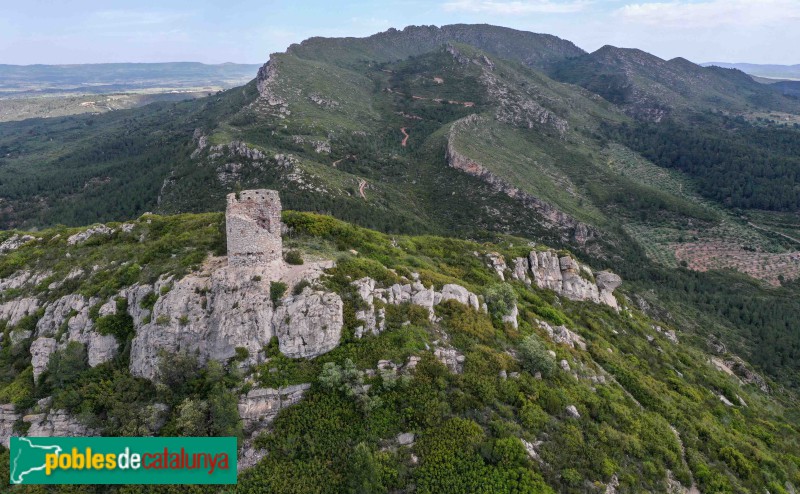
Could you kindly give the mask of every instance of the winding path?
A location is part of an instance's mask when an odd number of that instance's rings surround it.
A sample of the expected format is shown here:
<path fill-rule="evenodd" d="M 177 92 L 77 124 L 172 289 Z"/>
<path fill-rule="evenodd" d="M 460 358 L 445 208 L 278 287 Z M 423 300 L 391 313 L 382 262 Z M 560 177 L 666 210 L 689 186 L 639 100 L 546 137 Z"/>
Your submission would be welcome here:
<path fill-rule="evenodd" d="M 404 136 L 403 140 L 402 138 L 401 146 L 406 147 L 408 139 L 409 139 L 409 135 L 406 130 L 407 129 L 406 127 L 402 127 L 400 130 L 401 132 Z"/>

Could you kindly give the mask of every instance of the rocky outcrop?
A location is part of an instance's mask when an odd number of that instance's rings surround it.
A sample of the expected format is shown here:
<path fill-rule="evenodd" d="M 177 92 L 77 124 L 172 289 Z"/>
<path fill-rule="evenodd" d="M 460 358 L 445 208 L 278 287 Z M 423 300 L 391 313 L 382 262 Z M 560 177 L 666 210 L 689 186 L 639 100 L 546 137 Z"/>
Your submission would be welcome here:
<path fill-rule="evenodd" d="M 462 132 L 473 134 L 481 124 L 481 117 L 473 114 L 455 122 L 449 131 L 445 155 L 445 159 L 449 166 L 488 183 L 494 190 L 521 202 L 523 206 L 536 212 L 540 216 L 540 221 L 544 227 L 561 232 L 562 238 L 567 241 L 574 241 L 580 245 L 584 245 L 599 236 L 599 231 L 579 221 L 548 203 L 518 188 L 491 172 L 488 168 L 458 151 L 456 144 L 456 135 Z"/>
<path fill-rule="evenodd" d="M 66 329 L 71 333 L 80 333 L 85 331 L 87 327 L 91 325 L 88 312 L 90 307 L 98 300 L 90 300 L 78 294 L 71 294 L 60 298 L 46 307 L 45 311 L 41 319 L 37 322 L 36 331 L 36 336 L 41 337 L 52 337 L 59 333 L 62 328 Z"/>
<path fill-rule="evenodd" d="M 260 68 L 257 74 L 256 83 L 259 95 L 253 106 L 262 112 L 284 118 L 291 113 L 286 100 L 278 94 L 277 88 L 278 82 L 278 68 L 279 58 L 276 54 L 272 54 L 269 61 Z"/>
<path fill-rule="evenodd" d="M 516 303 L 514 303 L 509 313 L 502 316 L 502 322 L 510 324 L 514 329 L 518 329 L 518 318 L 519 312 Z"/>
<path fill-rule="evenodd" d="M 528 275 L 530 268 L 529 262 L 527 258 L 515 258 L 513 262 L 512 275 L 512 279 L 516 280 L 521 281 L 529 285 L 531 284 L 531 282 Z"/>
<path fill-rule="evenodd" d="M 246 268 L 224 267 L 219 269 L 191 274 L 174 283 L 166 294 L 161 295 L 156 302 L 149 322 L 138 328 L 131 349 L 131 374 L 152 379 L 156 377 L 159 353 L 163 351 L 169 353 L 183 352 L 197 355 L 201 362 L 211 359 L 223 361 L 236 355 L 236 347 L 242 347 L 248 350 L 250 356 L 254 359 L 272 336 L 271 323 L 273 311 L 270 299 L 270 278 L 264 268 Z"/>
<path fill-rule="evenodd" d="M 93 236 L 98 235 L 111 235 L 115 230 L 102 224 L 87 229 L 72 235 L 67 240 L 67 245 L 76 245 L 84 242 Z"/>
<path fill-rule="evenodd" d="M 51 355 L 56 351 L 57 343 L 55 339 L 47 337 L 41 337 L 33 341 L 30 348 L 31 358 L 31 364 L 33 368 L 33 373 L 34 381 L 38 380 L 38 378 L 48 366 Z"/>
<path fill-rule="evenodd" d="M 263 349 L 273 336 L 278 336 L 280 350 L 292 357 L 311 357 L 327 352 L 338 344 L 343 323 L 343 305 L 339 295 L 306 289 L 300 295 L 283 297 L 277 308 L 273 306 L 270 295 L 271 281 L 284 280 L 291 287 L 302 280 L 318 277 L 322 272 L 314 262 L 298 267 L 288 267 L 280 261 L 261 266 L 226 266 L 224 257 L 209 262 L 201 271 L 192 273 L 177 281 L 162 280 L 153 288 L 157 293 L 172 285 L 156 302 L 148 322 L 137 327 L 131 350 L 131 372 L 135 375 L 152 379 L 156 377 L 160 352 L 195 354 L 202 363 L 210 359 L 224 361 L 236 356 L 238 347 L 247 350 L 245 364 L 258 362 L 264 359 Z M 141 299 L 151 291 L 148 287 L 132 287 L 127 292 L 131 316 L 144 321 L 139 307 Z"/>
<path fill-rule="evenodd" d="M 552 326 L 545 321 L 537 320 L 537 324 L 546 331 L 551 340 L 556 343 L 568 345 L 573 348 L 577 348 L 585 351 L 587 347 L 585 340 L 579 335 L 570 330 L 564 326 Z"/>
<path fill-rule="evenodd" d="M 20 289 L 24 287 L 35 286 L 37 285 L 53 274 L 52 271 L 48 271 L 37 273 L 31 271 L 23 270 L 15 273 L 10 276 L 4 278 L 0 278 L 0 294 L 8 290 Z"/>
<path fill-rule="evenodd" d="M 89 308 L 98 303 L 98 299 L 87 299 L 80 295 L 72 294 L 63 297 L 47 306 L 42 317 L 37 323 L 35 334 L 40 345 L 39 362 L 42 367 L 46 368 L 51 353 L 49 340 L 57 337 L 58 348 L 64 348 L 70 342 L 74 341 L 85 345 L 87 352 L 89 365 L 93 367 L 110 360 L 116 356 L 118 349 L 118 343 L 115 337 L 111 335 L 102 335 L 94 331 L 94 325 L 89 316 Z M 116 304 L 114 300 L 110 300 L 100 311 L 101 316 L 116 313 Z"/>
<path fill-rule="evenodd" d="M 24 317 L 35 314 L 40 307 L 38 299 L 33 297 L 20 298 L 22 299 L 13 300 L 0 304 L 0 320 L 5 320 L 7 323 L 7 327 L 12 327 L 18 324 Z"/>
<path fill-rule="evenodd" d="M 366 277 L 352 282 L 367 307 L 356 312 L 356 318 L 365 324 L 356 328 L 356 336 L 360 337 L 368 333 L 377 334 L 385 330 L 385 309 L 376 306 L 375 302 L 378 301 L 382 304 L 398 305 L 404 303 L 409 303 L 427 308 L 431 321 L 434 317 L 434 306 L 448 300 L 452 300 L 471 307 L 476 310 L 481 310 L 478 296 L 460 285 L 452 284 L 445 284 L 440 291 L 436 291 L 433 286 L 427 288 L 419 281 L 406 284 L 395 284 L 387 288 L 378 288 L 375 279 Z"/>
<path fill-rule="evenodd" d="M 505 281 L 505 270 L 507 269 L 507 265 L 504 258 L 501 253 L 495 252 L 491 252 L 486 254 L 486 258 L 488 261 L 489 265 L 496 273 L 502 281 Z"/>
<path fill-rule="evenodd" d="M 47 413 L 33 414 L 24 416 L 22 420 L 30 424 L 27 434 L 28 437 L 68 437 L 97 436 L 98 432 L 84 425 L 64 410 L 52 410 Z"/>
<path fill-rule="evenodd" d="M 278 388 L 253 388 L 247 394 L 240 397 L 238 405 L 239 414 L 242 421 L 246 437 L 239 452 L 237 468 L 240 472 L 255 465 L 266 456 L 266 451 L 255 447 L 254 440 L 258 433 L 270 424 L 281 410 L 299 402 L 311 385 L 306 383 Z"/>
<path fill-rule="evenodd" d="M 15 435 L 14 428 L 15 423 L 19 420 L 20 415 L 16 413 L 14 404 L 0 404 L 0 444 L 7 448 L 9 447 L 10 436 Z"/>
<path fill-rule="evenodd" d="M 450 347 L 437 347 L 434 351 L 434 356 L 454 374 L 459 374 L 463 372 L 463 365 L 466 359 L 464 355 L 454 348 Z"/>
<path fill-rule="evenodd" d="M 622 283 L 621 277 L 609 271 L 603 271 L 594 274 L 596 284 L 599 290 L 600 301 L 605 304 L 616 308 L 618 305 L 616 300 L 613 295 L 613 291 Z"/>
<path fill-rule="evenodd" d="M 555 251 L 548 250 L 546 251 L 533 251 L 529 254 L 528 263 L 533 280 L 538 287 L 552 290 L 572 300 L 583 300 L 606 304 L 617 310 L 619 309 L 617 301 L 613 294 L 613 290 L 621 284 L 622 280 L 618 275 L 607 271 L 593 273 L 589 267 L 581 264 L 569 256 L 559 257 Z"/>
<path fill-rule="evenodd" d="M 23 245 L 27 243 L 36 239 L 34 236 L 26 234 L 15 234 L 0 244 L 0 253 L 10 252 L 17 249 Z"/>
<path fill-rule="evenodd" d="M 331 292 L 314 291 L 309 288 L 305 288 L 302 293 L 281 300 L 280 304 L 275 310 L 273 319 L 274 331 L 278 339 L 281 353 L 293 358 L 307 357 L 314 357 L 327 352 L 336 347 L 340 340 L 343 323 L 343 303 L 339 295 Z"/>
<path fill-rule="evenodd" d="M 301 400 L 306 391 L 310 388 L 311 384 L 306 383 L 278 388 L 252 388 L 247 394 L 240 397 L 238 405 L 239 415 L 242 420 L 245 433 L 250 435 L 270 424 L 280 410 L 295 404 Z"/>

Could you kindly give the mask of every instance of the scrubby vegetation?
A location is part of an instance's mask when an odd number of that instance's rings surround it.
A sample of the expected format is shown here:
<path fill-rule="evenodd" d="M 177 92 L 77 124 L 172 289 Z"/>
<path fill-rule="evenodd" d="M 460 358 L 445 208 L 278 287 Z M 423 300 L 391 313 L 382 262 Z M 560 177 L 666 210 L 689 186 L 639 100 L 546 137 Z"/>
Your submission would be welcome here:
<path fill-rule="evenodd" d="M 797 400 L 793 390 L 766 394 L 712 367 L 684 326 L 650 318 L 630 305 L 619 314 L 600 304 L 559 300 L 549 291 L 501 281 L 478 253 L 496 251 L 508 258 L 523 254 L 524 239 L 497 236 L 489 244 L 441 237 L 389 236 L 316 214 L 285 212 L 284 219 L 291 232 L 286 241 L 308 256 L 324 252 L 338 257 L 338 264 L 322 282 L 345 300 L 345 334 L 341 346 L 313 360 L 285 358 L 277 352 L 277 342 L 265 349 L 269 361 L 252 369 L 260 385 L 274 387 L 305 382 L 313 384 L 300 403 L 284 410 L 255 443 L 269 453 L 256 467 L 242 475 L 235 492 L 600 492 L 616 476 L 620 492 L 665 491 L 670 478 L 709 492 L 757 492 L 766 484 L 778 493 L 785 482 L 800 483 Z M 9 332 L 35 326 L 36 316 L 6 329 L 0 357 L 4 374 L 0 395 L 19 406 L 30 406 L 44 396 L 106 435 L 140 435 L 156 429 L 160 435 L 242 435 L 236 409 L 237 395 L 249 389 L 235 357 L 228 363 L 200 366 L 190 355 L 163 355 L 159 384 L 129 376 L 125 351 L 114 361 L 89 369 L 84 348 L 77 342 L 56 353 L 38 384 L 33 383 L 29 358 L 20 346 L 8 344 Z M 387 285 L 414 271 L 425 284 L 458 283 L 485 297 L 489 314 L 451 302 L 437 306 L 438 323 L 431 323 L 423 309 L 413 305 L 387 306 L 387 331 L 354 339 L 355 311 L 361 302 L 350 288 L 350 281 L 368 275 Z M 565 325 L 586 339 L 587 351 L 552 342 L 536 320 Z M 465 356 L 462 373 L 453 373 L 432 354 L 446 332 L 449 344 Z M 218 216 L 206 218 L 212 227 L 192 216 L 169 218 L 175 230 L 217 229 Z M 124 343 L 129 325 L 124 318 L 98 319 L 98 323 Z M 53 487 L 45 492 L 145 492 L 136 487 L 74 489 Z M 520 311 L 518 331 L 496 317 L 515 303 Z M 174 242 L 173 248 L 190 256 L 197 235 L 187 235 Z M 154 487 L 146 492 L 218 492 L 215 488 Z M 681 342 L 675 345 L 653 327 L 677 328 Z M 414 443 L 401 445 L 396 439 L 400 433 L 414 433 Z M 379 360 L 391 361 L 398 369 L 376 370 Z M 87 256 L 106 247 L 100 242 L 83 250 Z M 413 370 L 405 368 L 413 355 L 421 358 Z M 154 236 L 142 242 L 142 249 L 160 240 Z M 555 363 L 560 359 L 569 362 L 569 372 Z M 13 492 L 40 492 L 33 489 L 15 488 Z M 720 394 L 736 405 L 723 405 Z M 178 261 L 168 269 L 182 270 Z"/>

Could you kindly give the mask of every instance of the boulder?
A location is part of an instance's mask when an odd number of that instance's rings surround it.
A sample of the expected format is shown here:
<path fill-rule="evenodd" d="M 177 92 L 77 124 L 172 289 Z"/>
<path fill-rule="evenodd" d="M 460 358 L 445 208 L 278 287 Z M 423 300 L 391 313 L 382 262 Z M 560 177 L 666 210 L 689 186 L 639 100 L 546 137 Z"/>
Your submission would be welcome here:
<path fill-rule="evenodd" d="M 502 316 L 502 321 L 505 323 L 509 323 L 514 329 L 518 329 L 518 316 L 519 312 L 516 303 L 514 303 L 509 314 Z"/>
<path fill-rule="evenodd" d="M 33 369 L 33 373 L 34 381 L 38 380 L 38 378 L 46 369 L 49 363 L 51 355 L 56 351 L 57 343 L 55 339 L 47 337 L 40 337 L 33 341 L 30 348 L 31 358 L 31 362 Z"/>
<path fill-rule="evenodd" d="M 575 418 L 577 419 L 581 417 L 580 413 L 574 405 L 570 405 L 566 407 L 566 411 L 570 417 Z"/>

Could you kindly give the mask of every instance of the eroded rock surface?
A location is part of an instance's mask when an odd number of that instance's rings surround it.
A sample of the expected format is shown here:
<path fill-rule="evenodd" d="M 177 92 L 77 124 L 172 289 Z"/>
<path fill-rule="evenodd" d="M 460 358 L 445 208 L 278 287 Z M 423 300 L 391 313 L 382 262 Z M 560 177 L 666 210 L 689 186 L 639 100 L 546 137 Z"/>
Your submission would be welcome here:
<path fill-rule="evenodd" d="M 84 425 L 64 410 L 52 410 L 46 413 L 32 414 L 23 417 L 23 421 L 29 423 L 30 427 L 26 435 L 29 437 L 70 437 L 93 436 L 99 435 L 96 431 Z"/>
<path fill-rule="evenodd" d="M 532 251 L 529 255 L 528 261 L 530 272 L 534 281 L 538 287 L 552 290 L 572 300 L 583 300 L 606 304 L 618 310 L 619 306 L 612 292 L 623 282 L 619 276 L 609 271 L 604 271 L 593 273 L 589 267 L 581 264 L 571 257 L 567 256 L 559 257 L 555 251 L 547 250 L 545 251 Z"/>
<path fill-rule="evenodd" d="M 418 305 L 427 309 L 431 320 L 434 320 L 434 306 L 448 300 L 452 300 L 481 311 L 479 297 L 460 285 L 452 284 L 445 284 L 440 291 L 436 291 L 433 286 L 426 288 L 420 281 L 404 284 L 395 284 L 387 288 L 380 288 L 374 279 L 367 277 L 352 282 L 356 288 L 361 298 L 366 304 L 367 308 L 357 311 L 356 318 L 365 324 L 356 328 L 356 336 L 360 337 L 367 333 L 378 334 L 385 329 L 385 309 L 376 306 L 375 302 L 396 305 L 407 303 Z"/>
<path fill-rule="evenodd" d="M 343 303 L 338 294 L 330 292 L 314 291 L 306 287 L 301 294 L 281 300 L 281 305 L 276 308 L 273 319 L 274 333 L 278 337 L 280 351 L 285 355 L 295 358 L 304 357 L 313 357 L 328 352 L 337 346 L 340 340 L 343 323 Z"/>

